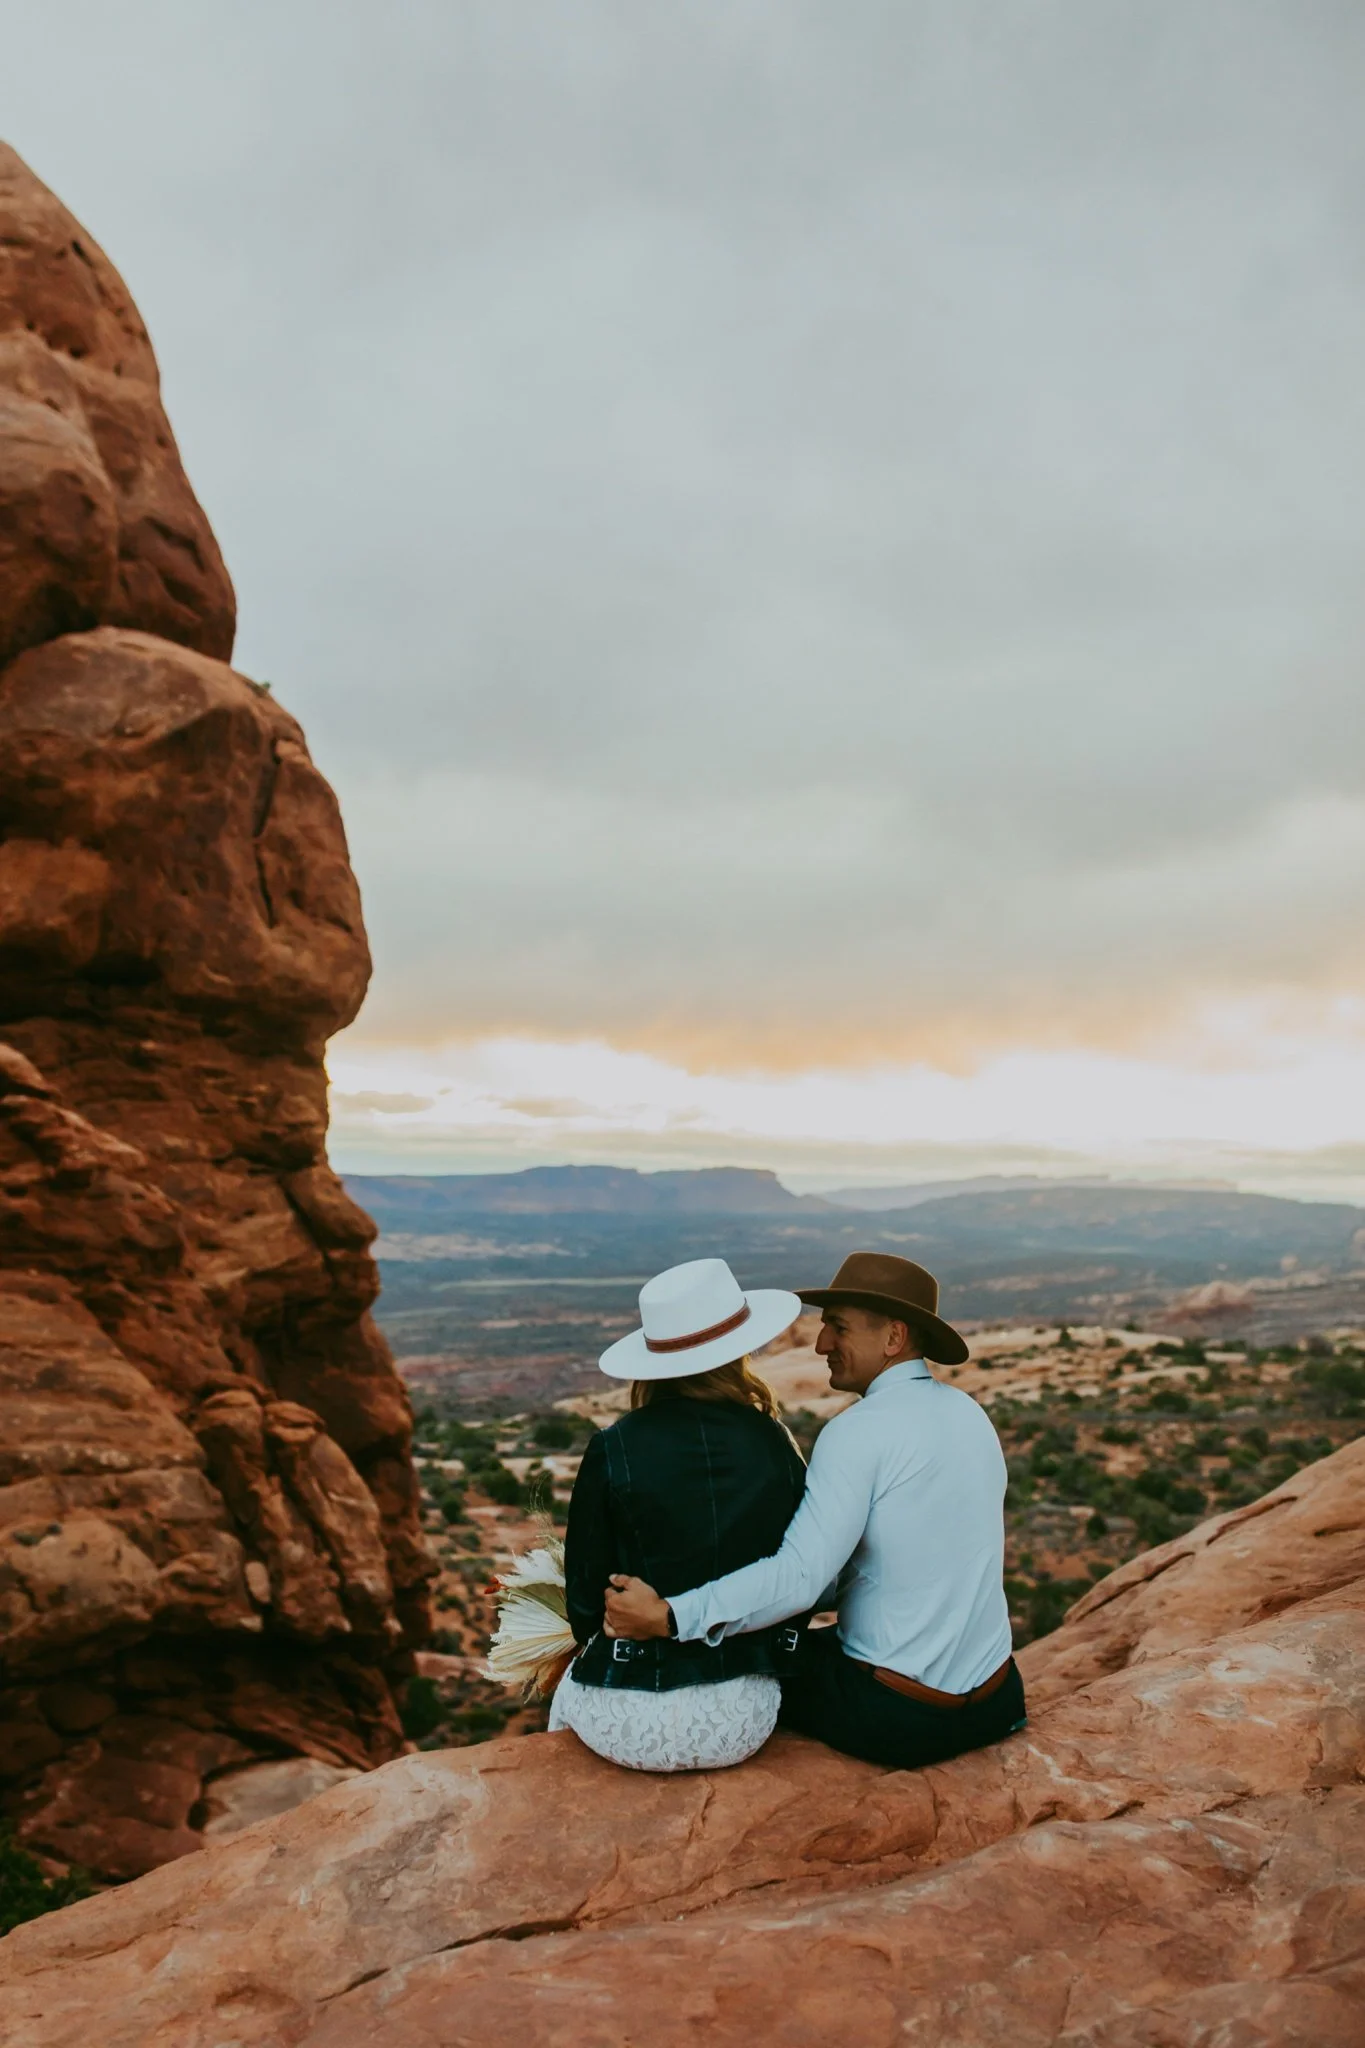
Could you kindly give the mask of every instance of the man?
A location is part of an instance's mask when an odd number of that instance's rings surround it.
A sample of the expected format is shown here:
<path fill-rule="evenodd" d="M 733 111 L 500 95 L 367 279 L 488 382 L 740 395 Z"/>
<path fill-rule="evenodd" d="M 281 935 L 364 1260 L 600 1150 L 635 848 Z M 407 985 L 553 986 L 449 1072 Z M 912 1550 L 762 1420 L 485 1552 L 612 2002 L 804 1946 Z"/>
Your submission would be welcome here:
<path fill-rule="evenodd" d="M 933 1762 L 994 1742 L 1024 1724 L 1024 1693 L 1013 1659 L 1003 1577 L 1005 1462 L 990 1418 L 968 1395 L 935 1379 L 925 1360 L 952 1365 L 968 1358 L 967 1344 L 937 1313 L 938 1282 L 912 1261 L 858 1252 L 845 1260 L 830 1288 L 802 1291 L 801 1300 L 824 1311 L 817 1351 L 829 1362 L 831 1387 L 863 1397 L 828 1423 L 814 1447 L 804 1499 L 775 1554 L 665 1602 L 640 1579 L 616 1577 L 606 1599 L 606 1634 L 638 1639 L 666 1635 L 713 1642 L 812 1611 L 837 1576 L 838 1626 L 808 1632 L 792 1677 L 783 1681 L 782 1724 L 872 1762 L 904 1768 Z"/>

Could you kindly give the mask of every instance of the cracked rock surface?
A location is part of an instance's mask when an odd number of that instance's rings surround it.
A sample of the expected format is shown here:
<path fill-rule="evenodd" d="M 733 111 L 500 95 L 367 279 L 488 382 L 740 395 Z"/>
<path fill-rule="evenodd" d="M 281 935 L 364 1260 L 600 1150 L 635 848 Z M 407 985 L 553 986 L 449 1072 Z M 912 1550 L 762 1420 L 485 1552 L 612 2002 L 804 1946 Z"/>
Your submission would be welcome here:
<path fill-rule="evenodd" d="M 376 1766 L 404 1750 L 392 1689 L 429 1626 L 407 1397 L 369 1312 L 378 1288 L 369 1224 L 327 1165 L 324 1044 L 358 1010 L 371 971 L 361 909 L 336 802 L 286 709 L 231 666 L 233 591 L 161 409 L 155 358 L 128 291 L 99 248 L 12 152 L 0 146 L 0 1809 L 30 1846 L 114 1878 L 132 1877 L 198 1848 L 210 1780 L 263 1759 L 310 1758 L 337 1771 Z"/>
<path fill-rule="evenodd" d="M 1192 1533 L 1189 1571 L 1125 1569 L 1107 1605 L 1132 1604 L 1124 1645 L 1105 1674 L 1073 1682 L 1094 1600 L 1020 1659 L 1040 1693 L 1027 1730 L 992 1748 L 922 1772 L 883 1771 L 782 1734 L 737 1770 L 672 1778 L 622 1772 L 592 1756 L 567 1732 L 402 1758 L 124 1889 L 23 1927 L 0 1945 L 0 2037 L 17 2048 L 76 2048 L 97 2009 L 106 2048 L 470 2048 L 498 2040 L 582 2048 L 929 2043 L 938 2048 L 1097 2043 L 1112 2048 L 1229 2048 L 1261 2042 L 1356 2048 L 1365 1997 L 1365 1568 L 1322 1589 L 1322 1529 L 1365 1540 L 1365 1439 L 1292 1478 L 1260 1513 L 1223 1517 Z M 1198 1560 L 1216 1556 L 1236 1532 L 1240 1548 L 1221 1609 Z M 1274 1613 L 1249 1620 L 1242 1588 L 1258 1579 L 1276 1588 Z"/>

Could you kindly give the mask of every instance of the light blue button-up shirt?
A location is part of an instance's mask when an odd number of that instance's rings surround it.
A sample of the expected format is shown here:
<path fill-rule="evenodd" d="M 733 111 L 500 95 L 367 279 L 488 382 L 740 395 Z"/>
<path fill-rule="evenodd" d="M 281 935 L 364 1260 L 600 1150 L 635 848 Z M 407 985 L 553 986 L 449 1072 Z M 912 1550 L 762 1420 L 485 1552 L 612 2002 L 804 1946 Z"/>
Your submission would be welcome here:
<path fill-rule="evenodd" d="M 922 1359 L 901 1361 L 877 1376 L 863 1398 L 829 1421 L 814 1445 L 805 1496 L 776 1553 L 693 1591 L 670 1597 L 679 1638 L 710 1640 L 750 1631 L 811 1609 L 837 1576 L 840 1640 L 848 1655 L 955 1694 L 969 1691 L 993 1673 L 1011 1652 L 1011 1632 L 1003 1584 L 1005 1461 L 994 1427 L 984 1410 L 966 1394 L 935 1379 Z"/>

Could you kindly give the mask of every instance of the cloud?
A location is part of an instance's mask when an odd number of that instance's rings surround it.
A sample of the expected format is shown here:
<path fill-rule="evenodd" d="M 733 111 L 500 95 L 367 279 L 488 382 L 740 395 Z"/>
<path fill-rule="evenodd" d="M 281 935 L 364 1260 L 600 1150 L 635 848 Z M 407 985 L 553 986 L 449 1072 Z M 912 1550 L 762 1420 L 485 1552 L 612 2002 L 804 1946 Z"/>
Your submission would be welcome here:
<path fill-rule="evenodd" d="M 548 1035 L 605 1035 L 686 1060 L 804 1067 L 823 1060 L 926 1059 L 961 1067 L 1018 1043 L 1136 1047 L 1183 1036 L 1193 1048 L 1203 1011 L 1252 994 L 1329 1009 L 1343 990 L 1363 989 L 1356 936 L 1365 875 L 1365 804 L 1327 798 L 1273 807 L 1196 846 L 1157 841 L 1141 856 L 1101 845 L 1082 863 L 1026 841 L 1003 849 L 991 828 L 911 826 L 894 801 L 858 803 L 815 833 L 782 795 L 757 790 L 742 817 L 723 804 L 679 814 L 624 795 L 605 826 L 599 804 L 577 791 L 549 792 L 524 778 L 440 777 L 418 792 L 361 786 L 350 819 L 361 843 L 393 826 L 396 842 L 384 893 L 370 902 L 380 975 L 359 1032 L 368 1040 L 449 1036 L 452 1019 L 471 1037 L 534 1023 Z M 450 884 L 439 920 L 427 914 L 436 877 Z"/>
<path fill-rule="evenodd" d="M 300 715 L 343 800 L 379 963 L 361 1041 L 412 1045 L 499 1034 L 613 1040 L 690 1068 L 928 1061 L 962 1074 L 1022 1047 L 1202 1052 L 1210 1006 L 1302 1003 L 1319 1015 L 1362 986 L 1357 930 L 1365 860 L 1365 381 L 1365 278 L 1357 254 L 1365 16 L 1327 3 L 990 7 L 971 0 L 729 0 L 722 6 L 470 2 L 202 8 L 74 3 L 7 28 L 8 131 L 125 268 L 160 349 L 173 419 L 242 593 L 241 661 Z"/>
<path fill-rule="evenodd" d="M 1269 1192 L 1365 1200 L 1365 1048 L 1356 1032 L 1267 1037 L 1251 1015 L 1223 1019 L 1223 1061 L 1202 1067 L 1084 1052 L 1012 1052 L 957 1076 L 924 1064 L 782 1073 L 698 1071 L 601 1043 L 502 1038 L 442 1047 L 376 1048 L 347 1035 L 331 1052 L 334 1156 L 349 1170 L 474 1171 L 497 1165 L 612 1160 L 647 1168 L 722 1163 L 774 1168 L 797 1185 L 944 1179 L 984 1173 L 1090 1174 L 1116 1171 L 1144 1178 L 1210 1179 Z M 413 1111 L 381 1107 L 404 1099 L 424 1102 Z M 528 1084 L 549 1085 L 555 1095 L 529 1095 Z"/>

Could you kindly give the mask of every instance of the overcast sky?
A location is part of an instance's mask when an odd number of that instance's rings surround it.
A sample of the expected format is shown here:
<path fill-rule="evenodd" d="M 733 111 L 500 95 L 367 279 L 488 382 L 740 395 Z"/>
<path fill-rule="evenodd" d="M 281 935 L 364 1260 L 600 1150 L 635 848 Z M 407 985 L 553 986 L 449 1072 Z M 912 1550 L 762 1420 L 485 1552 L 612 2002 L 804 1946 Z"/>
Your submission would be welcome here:
<path fill-rule="evenodd" d="M 1365 8 L 1316 0 L 1028 0 L 678 0 L 129 1 L 4 5 L 0 127 L 112 254 L 147 317 L 188 467 L 240 592 L 239 666 L 273 683 L 341 793 L 377 958 L 370 1004 L 336 1054 L 342 1148 L 355 1158 L 489 1164 L 501 1156 L 768 1156 L 795 1169 L 925 1162 L 924 1145 L 1089 1149 L 1365 1146 L 1365 259 Z"/>

